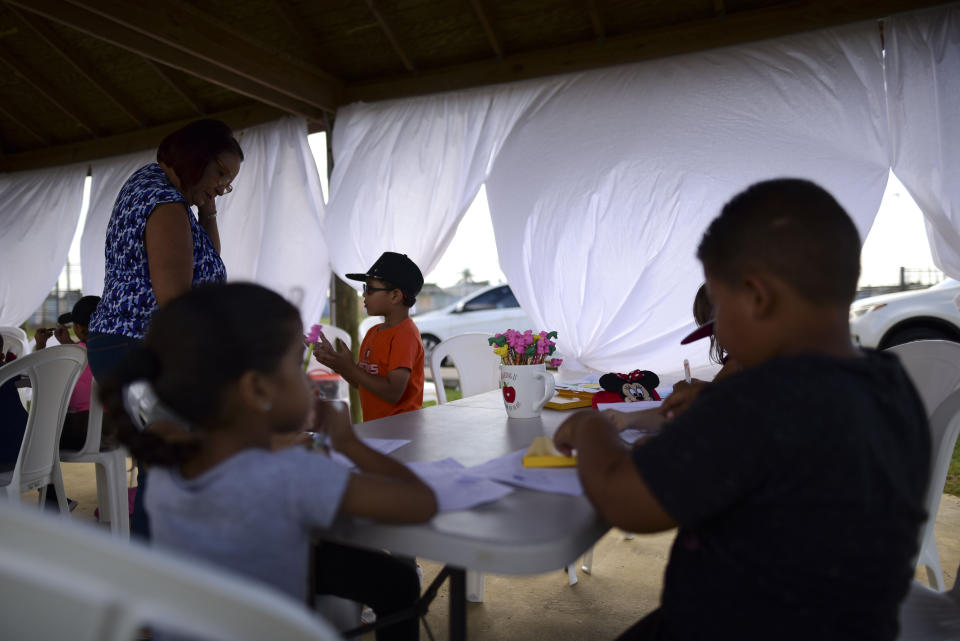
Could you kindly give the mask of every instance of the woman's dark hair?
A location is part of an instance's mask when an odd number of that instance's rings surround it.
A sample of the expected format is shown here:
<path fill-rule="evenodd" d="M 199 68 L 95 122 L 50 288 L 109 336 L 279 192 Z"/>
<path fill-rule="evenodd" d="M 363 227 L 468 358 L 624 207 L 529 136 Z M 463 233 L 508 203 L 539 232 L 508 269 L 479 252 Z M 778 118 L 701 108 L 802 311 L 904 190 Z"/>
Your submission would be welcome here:
<path fill-rule="evenodd" d="M 123 389 L 134 380 L 148 380 L 162 404 L 188 423 L 193 433 L 209 428 L 223 415 L 229 386 L 250 370 L 268 373 L 276 371 L 282 357 L 299 334 L 301 326 L 298 310 L 277 293 L 255 284 L 233 283 L 198 287 L 173 300 L 154 315 L 142 346 L 133 349 L 101 389 L 101 399 L 110 415 L 119 439 L 135 457 L 149 464 L 176 465 L 194 452 L 198 444 L 197 437 L 167 439 L 147 431 L 139 432 L 125 412 L 123 402 Z"/>
<path fill-rule="evenodd" d="M 700 287 L 696 293 L 693 305 L 693 315 L 697 325 L 701 326 L 714 319 L 714 308 L 709 296 L 705 282 Z M 720 364 L 724 363 L 726 356 L 726 352 L 719 344 L 714 333 L 710 337 L 710 348 L 709 352 L 711 361 Z"/>
<path fill-rule="evenodd" d="M 170 134 L 160 144 L 157 151 L 157 160 L 172 168 L 181 182 L 181 190 L 185 192 L 198 183 L 209 163 L 215 160 L 220 153 L 227 152 L 235 154 L 243 161 L 244 157 L 242 150 L 229 127 L 221 121 L 212 119 L 204 119 L 193 122 Z"/>

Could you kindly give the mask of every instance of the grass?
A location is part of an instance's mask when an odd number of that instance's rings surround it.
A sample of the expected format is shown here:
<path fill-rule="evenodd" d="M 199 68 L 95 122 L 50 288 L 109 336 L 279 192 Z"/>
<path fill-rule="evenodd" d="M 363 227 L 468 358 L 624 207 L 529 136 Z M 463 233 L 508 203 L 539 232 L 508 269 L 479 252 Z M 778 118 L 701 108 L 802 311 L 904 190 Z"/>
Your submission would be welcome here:
<path fill-rule="evenodd" d="M 960 497 L 960 438 L 954 450 L 948 472 L 944 489 L 944 493 L 950 494 L 955 496 Z"/>
<path fill-rule="evenodd" d="M 462 398 L 462 395 L 459 389 L 452 387 L 445 387 L 446 393 L 446 397 L 448 401 L 458 400 Z M 426 408 L 437 404 L 436 401 L 427 401 L 423 403 L 422 407 Z"/>

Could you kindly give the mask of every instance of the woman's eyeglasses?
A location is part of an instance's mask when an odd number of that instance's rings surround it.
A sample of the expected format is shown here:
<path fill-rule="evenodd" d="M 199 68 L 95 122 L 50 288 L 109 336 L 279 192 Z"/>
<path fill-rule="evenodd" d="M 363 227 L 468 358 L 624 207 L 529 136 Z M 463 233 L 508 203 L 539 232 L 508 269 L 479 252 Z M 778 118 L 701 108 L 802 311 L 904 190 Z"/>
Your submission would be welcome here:
<path fill-rule="evenodd" d="M 220 191 L 220 195 L 223 195 L 232 192 L 233 188 L 230 180 L 228 179 L 229 173 L 228 171 L 218 157 L 215 161 L 221 173 L 221 178 L 217 185 L 217 189 Z"/>

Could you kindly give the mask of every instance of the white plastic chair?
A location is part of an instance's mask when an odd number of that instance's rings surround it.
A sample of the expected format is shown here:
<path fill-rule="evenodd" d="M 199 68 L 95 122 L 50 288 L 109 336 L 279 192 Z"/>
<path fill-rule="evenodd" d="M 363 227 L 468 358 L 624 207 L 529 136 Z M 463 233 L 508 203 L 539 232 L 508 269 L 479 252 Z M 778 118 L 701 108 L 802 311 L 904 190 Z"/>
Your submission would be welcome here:
<path fill-rule="evenodd" d="M 40 488 L 40 503 L 45 501 L 47 485 L 52 483 L 56 490 L 61 513 L 69 519 L 69 513 L 58 458 L 60 436 L 70 397 L 75 384 L 86 364 L 86 349 L 76 345 L 60 345 L 26 355 L 0 368 L 0 385 L 21 375 L 25 375 L 29 378 L 33 393 L 24 436 L 16 464 L 12 471 L 0 473 L 0 487 L 9 499 L 19 499 L 20 493 Z"/>
<path fill-rule="evenodd" d="M 441 365 L 445 358 L 450 357 L 458 373 L 462 396 L 466 397 L 497 389 L 500 384 L 500 368 L 501 360 L 493 351 L 488 341 L 489 335 L 485 333 L 473 332 L 457 335 L 440 342 L 433 350 L 430 360 L 430 366 L 437 393 L 438 404 L 445 404 L 447 401 L 445 389 L 442 382 Z"/>
<path fill-rule="evenodd" d="M 109 521 L 113 534 L 129 539 L 129 500 L 125 470 L 127 451 L 119 446 L 109 450 L 101 451 L 103 409 L 98 396 L 99 386 L 94 379 L 91 386 L 91 396 L 86 440 L 82 448 L 76 451 L 61 450 L 59 458 L 60 462 L 92 463 L 96 464 L 96 474 L 99 512 L 101 521 Z"/>
<path fill-rule="evenodd" d="M 14 353 L 18 358 L 30 353 L 29 340 L 27 334 L 21 328 L 12 326 L 0 326 L 0 334 L 3 338 L 3 350 L 4 354 L 9 351 Z"/>
<path fill-rule="evenodd" d="M 941 591 L 945 589 L 934 529 L 951 458 L 960 430 L 960 389 L 950 394 L 936 410 L 930 420 L 931 446 L 930 478 L 925 502 L 928 518 L 921 531 L 919 552 L 917 566 L 926 566 L 929 583 Z"/>
<path fill-rule="evenodd" d="M 934 531 L 935 523 L 950 461 L 960 426 L 960 391 L 955 391 L 960 383 L 960 344 L 947 341 L 917 341 L 892 347 L 887 350 L 898 355 L 902 364 L 918 391 L 930 417 L 931 441 L 931 455 L 930 478 L 925 505 L 929 515 L 928 519 L 922 530 L 921 546 L 917 565 L 927 567 L 928 580 L 940 590 L 945 588 Z"/>
<path fill-rule="evenodd" d="M 268 587 L 203 564 L 134 543 L 120 542 L 79 523 L 70 523 L 14 506 L 0 508 L 0 639 L 29 639 L 33 641 L 134 641 L 144 625 L 211 641 L 261 641 L 265 639 L 283 639 L 287 641 L 333 641 L 341 638 L 326 622 L 309 612 L 305 606 Z"/>
<path fill-rule="evenodd" d="M 912 580 L 909 591 L 899 610 L 900 631 L 897 641 L 955 641 L 960 638 L 960 580 L 959 578 L 949 592 L 939 592 Z"/>

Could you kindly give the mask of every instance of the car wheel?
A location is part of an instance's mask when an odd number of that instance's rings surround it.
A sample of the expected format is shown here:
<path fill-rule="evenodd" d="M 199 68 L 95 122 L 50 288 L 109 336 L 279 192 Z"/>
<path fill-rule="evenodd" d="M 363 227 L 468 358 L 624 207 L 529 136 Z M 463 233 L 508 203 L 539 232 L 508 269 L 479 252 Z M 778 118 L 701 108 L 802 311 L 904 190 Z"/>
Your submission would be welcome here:
<path fill-rule="evenodd" d="M 898 329 L 883 339 L 882 346 L 883 349 L 910 342 L 924 340 L 945 340 L 958 342 L 957 337 L 940 328 L 929 326 L 915 326 Z"/>
<path fill-rule="evenodd" d="M 430 334 L 425 334 L 421 336 L 423 348 L 425 353 L 425 364 L 427 368 L 429 368 L 433 350 L 439 344 L 440 340 L 436 337 Z"/>

